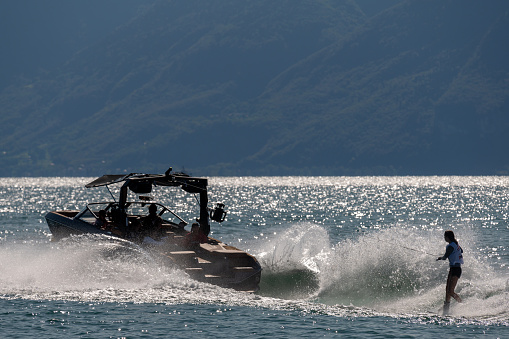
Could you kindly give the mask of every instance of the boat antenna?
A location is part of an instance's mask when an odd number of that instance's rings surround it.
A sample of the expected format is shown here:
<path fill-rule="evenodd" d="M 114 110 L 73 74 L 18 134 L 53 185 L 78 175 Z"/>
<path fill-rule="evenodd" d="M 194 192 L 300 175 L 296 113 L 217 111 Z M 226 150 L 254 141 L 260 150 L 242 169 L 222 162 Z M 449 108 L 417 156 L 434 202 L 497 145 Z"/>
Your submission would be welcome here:
<path fill-rule="evenodd" d="M 110 193 L 111 196 L 114 202 L 117 202 L 114 195 L 112 193 L 108 185 L 106 185 L 107 188 L 109 193 Z"/>
<path fill-rule="evenodd" d="M 200 201 L 197 195 L 198 194 L 193 194 L 194 197 L 197 202 L 198 206 L 201 206 Z"/>

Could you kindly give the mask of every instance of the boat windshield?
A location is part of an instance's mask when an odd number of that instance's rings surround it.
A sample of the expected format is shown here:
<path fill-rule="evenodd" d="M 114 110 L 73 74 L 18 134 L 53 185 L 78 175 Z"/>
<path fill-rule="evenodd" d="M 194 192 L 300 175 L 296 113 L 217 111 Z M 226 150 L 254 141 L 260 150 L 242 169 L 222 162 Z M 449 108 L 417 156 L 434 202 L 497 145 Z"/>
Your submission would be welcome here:
<path fill-rule="evenodd" d="M 149 205 L 155 205 L 157 209 L 156 213 L 165 221 L 178 225 L 183 223 L 187 226 L 187 222 L 173 211 L 163 205 L 158 203 L 136 202 L 126 202 L 126 211 L 128 216 L 143 217 L 147 216 L 149 213 Z M 84 210 L 79 213 L 76 217 L 88 223 L 93 224 L 98 217 L 100 210 L 105 210 L 108 217 L 109 218 L 112 211 L 118 207 L 118 204 L 114 202 L 102 202 L 98 203 L 89 203 Z"/>
<path fill-rule="evenodd" d="M 75 216 L 76 219 L 80 219 L 88 223 L 93 224 L 95 223 L 99 216 L 99 211 L 101 210 L 110 211 L 114 203 L 111 203 L 105 202 L 103 203 L 90 203 L 79 213 Z"/>
<path fill-rule="evenodd" d="M 76 216 L 75 218 L 81 219 L 81 220 L 86 222 L 90 224 L 94 224 L 98 218 L 99 210 L 99 209 L 94 211 L 90 209 L 90 208 L 87 204 L 87 207 L 77 215 Z"/>
<path fill-rule="evenodd" d="M 187 225 L 187 222 L 173 211 L 161 204 L 157 203 L 135 202 L 126 202 L 128 216 L 139 216 L 143 217 L 149 215 L 149 208 L 151 205 L 155 205 L 157 209 L 157 213 L 163 220 L 168 221 L 177 225 L 183 222 Z"/>

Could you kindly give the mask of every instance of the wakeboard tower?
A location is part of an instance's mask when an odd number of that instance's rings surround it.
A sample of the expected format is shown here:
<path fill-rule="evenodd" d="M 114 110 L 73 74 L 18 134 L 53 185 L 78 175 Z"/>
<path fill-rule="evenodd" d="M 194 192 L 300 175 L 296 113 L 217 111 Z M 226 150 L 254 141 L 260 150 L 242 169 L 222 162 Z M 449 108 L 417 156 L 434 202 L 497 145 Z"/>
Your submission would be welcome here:
<path fill-rule="evenodd" d="M 219 203 L 213 209 L 208 207 L 207 179 L 194 177 L 181 173 L 173 173 L 170 167 L 164 174 L 146 174 L 138 173 L 110 175 L 104 175 L 85 185 L 86 188 L 107 187 L 113 200 L 89 203 L 81 210 L 58 210 L 49 212 L 45 217 L 49 228 L 55 241 L 75 235 L 90 234 L 101 234 L 121 238 L 137 244 L 156 256 L 166 265 L 177 265 L 193 279 L 243 291 L 258 291 L 262 268 L 255 257 L 237 248 L 210 237 L 210 221 L 223 222 L 226 218 L 225 204 Z M 197 197 L 198 207 L 198 216 L 193 222 L 201 235 L 196 237 L 193 232 L 184 229 L 188 222 L 172 209 L 155 200 L 150 194 L 156 189 L 177 189 Z M 111 186 L 118 186 L 118 200 L 112 193 Z M 152 226 L 147 226 L 147 220 L 152 220 Z M 147 214 L 148 207 L 154 211 Z M 188 201 L 183 195 L 181 200 Z"/>

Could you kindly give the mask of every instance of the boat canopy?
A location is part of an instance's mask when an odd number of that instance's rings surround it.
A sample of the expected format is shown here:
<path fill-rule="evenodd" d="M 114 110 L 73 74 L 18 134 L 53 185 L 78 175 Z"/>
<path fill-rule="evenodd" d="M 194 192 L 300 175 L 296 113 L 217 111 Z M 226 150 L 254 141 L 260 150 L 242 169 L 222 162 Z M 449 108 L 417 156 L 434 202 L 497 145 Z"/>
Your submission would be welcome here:
<path fill-rule="evenodd" d="M 103 186 L 123 181 L 123 178 L 127 176 L 125 175 L 104 175 L 100 177 L 89 183 L 84 186 L 87 188 L 89 188 Z"/>
<path fill-rule="evenodd" d="M 193 177 L 183 174 L 170 174 L 168 171 L 164 174 L 147 174 L 133 173 L 126 175 L 104 175 L 85 185 L 86 188 L 105 186 L 118 183 L 125 182 L 129 188 L 131 190 L 136 193 L 146 193 L 150 192 L 152 186 L 181 186 L 182 189 L 190 193 L 201 193 L 206 192 L 208 183 L 207 179 Z"/>

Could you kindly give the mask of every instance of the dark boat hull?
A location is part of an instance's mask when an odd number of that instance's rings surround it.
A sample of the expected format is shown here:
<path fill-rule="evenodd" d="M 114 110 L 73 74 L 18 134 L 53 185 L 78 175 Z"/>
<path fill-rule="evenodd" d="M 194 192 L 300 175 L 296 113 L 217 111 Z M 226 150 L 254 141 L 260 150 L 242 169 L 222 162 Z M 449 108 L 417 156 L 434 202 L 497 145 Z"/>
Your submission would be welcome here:
<path fill-rule="evenodd" d="M 197 248 L 193 250 L 167 250 L 160 253 L 171 263 L 174 263 L 184 269 L 193 279 L 225 287 L 243 291 L 254 292 L 258 290 L 261 277 L 261 267 L 256 259 L 252 256 L 238 249 L 219 242 L 215 243 L 214 238 L 214 244 L 202 244 Z"/>
<path fill-rule="evenodd" d="M 215 239 L 209 238 L 209 243 L 201 244 L 192 250 L 181 247 L 182 229 L 176 232 L 169 231 L 164 245 L 158 246 L 149 245 L 147 249 L 161 258 L 164 264 L 178 266 L 187 272 L 191 278 L 203 282 L 247 292 L 257 292 L 261 277 L 261 267 L 256 259 L 247 253 L 236 248 L 226 245 Z M 95 226 L 74 217 L 79 212 L 73 211 L 57 211 L 48 213 L 45 217 L 55 242 L 73 235 L 92 234 L 111 234 L 100 229 Z"/>
<path fill-rule="evenodd" d="M 71 216 L 75 215 L 79 212 L 75 211 L 62 211 L 60 212 L 49 212 L 45 217 L 49 228 L 53 236 L 53 240 L 57 241 L 63 238 L 66 238 L 72 235 L 77 235 L 91 233 L 101 233 L 106 234 L 106 232 L 102 231 L 96 227 L 80 220 L 72 218 Z"/>

